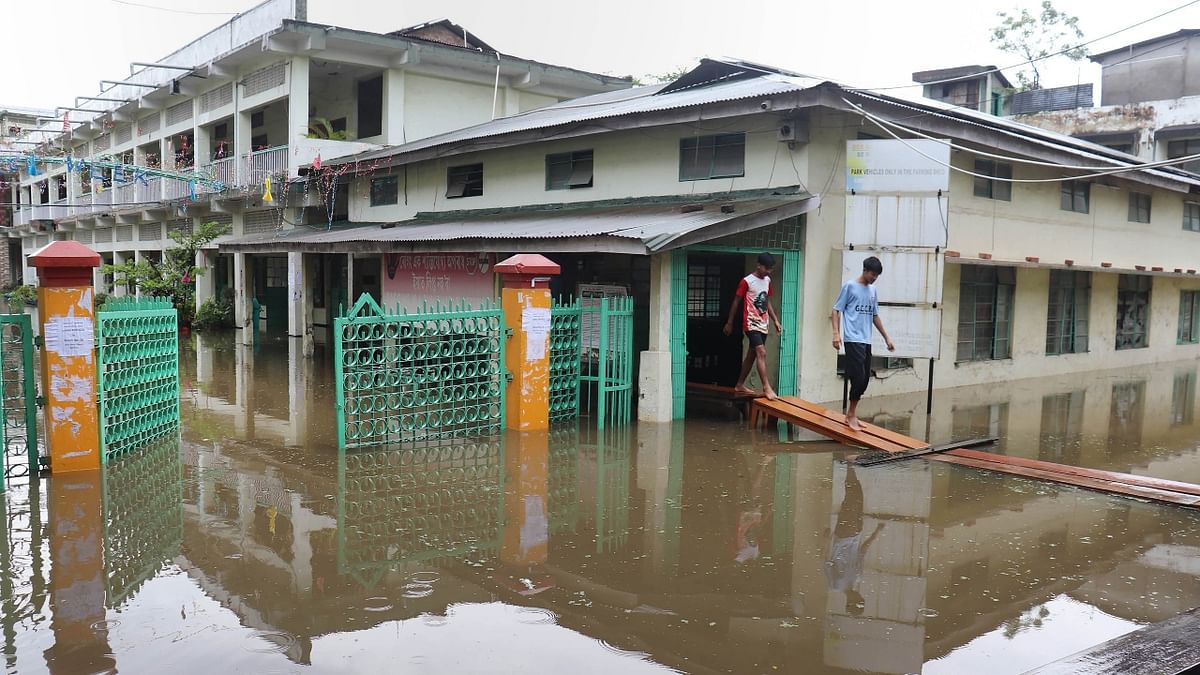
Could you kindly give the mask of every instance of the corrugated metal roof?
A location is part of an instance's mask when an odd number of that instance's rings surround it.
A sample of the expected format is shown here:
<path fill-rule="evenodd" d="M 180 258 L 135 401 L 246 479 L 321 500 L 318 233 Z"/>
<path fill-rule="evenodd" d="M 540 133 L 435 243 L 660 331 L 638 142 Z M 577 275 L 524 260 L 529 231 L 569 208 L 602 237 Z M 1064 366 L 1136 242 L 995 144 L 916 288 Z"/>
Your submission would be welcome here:
<path fill-rule="evenodd" d="M 708 104 L 802 91 L 822 84 L 824 80 L 779 74 L 768 74 L 753 79 L 739 80 L 700 88 L 683 90 L 660 96 L 654 96 L 667 85 L 659 84 L 586 96 L 405 144 L 327 161 L 326 165 L 369 162 L 439 146 L 519 132 L 548 128 L 566 124 L 591 121 L 641 113 L 658 112 Z"/>
<path fill-rule="evenodd" d="M 742 201 L 708 203 L 698 210 L 687 211 L 678 204 L 646 205 L 585 209 L 569 209 L 496 213 L 466 214 L 453 218 L 420 218 L 389 225 L 375 225 L 326 230 L 299 228 L 278 233 L 249 235 L 220 243 L 221 250 L 277 251 L 314 249 L 349 250 L 352 244 L 376 244 L 382 251 L 394 244 L 482 241 L 482 246 L 509 251 L 513 241 L 544 241 L 590 239 L 597 244 L 590 250 L 605 250 L 604 240 L 609 242 L 608 251 L 649 254 L 706 239 L 704 229 L 727 224 L 738 231 L 754 229 L 812 210 L 819 201 L 808 195 L 792 195 Z M 712 231 L 712 238 L 731 233 L 726 228 Z"/>

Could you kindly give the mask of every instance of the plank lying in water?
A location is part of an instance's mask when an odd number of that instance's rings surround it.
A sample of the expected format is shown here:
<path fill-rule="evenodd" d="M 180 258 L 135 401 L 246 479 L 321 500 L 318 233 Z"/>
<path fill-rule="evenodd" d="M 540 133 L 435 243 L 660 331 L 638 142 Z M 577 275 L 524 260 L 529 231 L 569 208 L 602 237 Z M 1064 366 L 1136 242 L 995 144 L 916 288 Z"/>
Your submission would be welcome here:
<path fill-rule="evenodd" d="M 688 382 L 685 386 L 688 392 L 735 400 L 753 399 L 763 397 L 762 392 L 738 392 L 734 388 L 720 385 Z"/>
<path fill-rule="evenodd" d="M 1027 458 L 1016 457 L 966 449 L 957 449 L 947 453 L 955 456 L 971 458 L 994 462 L 999 462 L 1023 467 L 1047 470 L 1082 477 L 1091 478 L 1170 492 L 1200 496 L 1200 485 L 1145 476 L 1060 464 Z"/>
<path fill-rule="evenodd" d="M 1031 671 L 1027 675 L 1050 675 L 1150 673 L 1172 675 L 1188 672 L 1200 664 L 1200 609 L 1193 609 L 1165 621 L 1144 627 Z"/>
<path fill-rule="evenodd" d="M 845 444 L 856 445 L 887 452 L 900 453 L 928 446 L 924 443 L 864 422 L 861 431 L 854 431 L 846 425 L 844 416 L 793 397 L 785 397 L 772 401 L 763 398 L 755 399 L 751 407 L 751 425 L 755 426 L 765 418 L 773 418 L 804 428 Z"/>
<path fill-rule="evenodd" d="M 932 454 L 946 452 L 953 450 L 969 448 L 984 445 L 994 444 L 999 438 L 994 436 L 963 440 L 902 453 L 896 453 L 885 455 L 881 457 L 860 457 L 855 460 L 855 465 L 866 467 L 925 456 Z"/>

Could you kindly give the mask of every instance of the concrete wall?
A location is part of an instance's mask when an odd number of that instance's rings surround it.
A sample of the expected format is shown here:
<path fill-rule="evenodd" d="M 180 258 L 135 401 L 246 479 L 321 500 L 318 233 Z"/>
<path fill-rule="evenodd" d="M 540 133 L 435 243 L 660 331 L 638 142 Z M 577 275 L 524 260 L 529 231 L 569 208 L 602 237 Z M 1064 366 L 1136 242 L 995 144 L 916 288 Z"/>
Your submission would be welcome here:
<path fill-rule="evenodd" d="M 1165 40 L 1130 49 L 1107 57 L 1102 62 L 1102 105 L 1113 105 L 1170 99 L 1200 94 L 1200 38 L 1194 37 L 1178 41 Z"/>

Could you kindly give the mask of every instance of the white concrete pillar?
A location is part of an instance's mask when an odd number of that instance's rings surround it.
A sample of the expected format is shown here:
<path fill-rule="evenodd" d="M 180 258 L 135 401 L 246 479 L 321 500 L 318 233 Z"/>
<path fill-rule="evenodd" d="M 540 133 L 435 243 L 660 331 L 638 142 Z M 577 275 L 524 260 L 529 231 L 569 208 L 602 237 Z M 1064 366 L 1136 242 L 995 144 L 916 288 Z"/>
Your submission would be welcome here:
<path fill-rule="evenodd" d="M 645 559 L 651 575 L 668 575 L 678 562 L 680 535 L 680 522 L 682 471 L 683 430 L 681 426 L 668 424 L 639 424 L 636 429 L 638 446 L 637 457 L 637 487 L 645 492 L 645 506 L 644 549 L 647 553 Z"/>
<path fill-rule="evenodd" d="M 290 74 L 288 79 L 289 95 L 287 102 L 288 108 L 288 177 L 296 177 L 299 166 L 296 150 L 303 142 L 307 136 L 309 117 L 309 89 L 310 85 L 309 72 L 310 61 L 308 56 L 294 56 L 291 63 Z M 280 185 L 281 191 L 287 188 Z"/>
<path fill-rule="evenodd" d="M 287 258 L 288 318 L 287 324 L 288 337 L 293 338 L 303 338 L 310 332 L 307 308 L 308 304 L 307 271 L 304 254 L 297 252 L 288 252 Z"/>
<path fill-rule="evenodd" d="M 384 128 L 385 143 L 391 145 L 398 145 L 407 142 L 404 126 L 405 98 L 406 79 L 404 70 L 399 69 L 389 69 L 384 73 L 383 98 L 383 109 L 382 113 Z"/>
<path fill-rule="evenodd" d="M 127 294 L 127 288 L 122 284 L 117 284 L 114 277 L 114 283 L 112 295 L 116 297 L 125 297 Z M 126 253 L 119 251 L 113 251 L 113 265 L 122 265 L 127 259 Z"/>
<path fill-rule="evenodd" d="M 202 250 L 196 252 L 195 266 L 202 271 L 195 279 L 196 290 L 195 297 L 195 303 L 197 312 L 204 302 L 213 298 L 215 294 L 215 262 L 217 254 L 216 250 Z"/>
<path fill-rule="evenodd" d="M 345 278 L 346 285 L 347 299 L 344 311 L 349 312 L 350 308 L 354 305 L 357 300 L 354 290 L 354 281 L 355 277 L 354 266 L 354 253 L 347 253 L 346 280 Z"/>
<path fill-rule="evenodd" d="M 673 418 L 673 401 L 672 370 L 670 346 L 671 326 L 671 314 L 672 252 L 654 254 L 650 261 L 649 338 L 649 348 L 641 353 L 641 365 L 638 384 L 638 420 L 646 422 L 670 422 Z"/>
<path fill-rule="evenodd" d="M 254 286 L 251 274 L 252 268 L 248 254 L 238 252 L 234 254 L 234 290 L 235 324 L 240 333 L 238 337 L 241 344 L 249 345 L 253 343 L 254 331 L 253 321 L 258 319 L 252 316 L 252 303 L 251 298 Z"/>

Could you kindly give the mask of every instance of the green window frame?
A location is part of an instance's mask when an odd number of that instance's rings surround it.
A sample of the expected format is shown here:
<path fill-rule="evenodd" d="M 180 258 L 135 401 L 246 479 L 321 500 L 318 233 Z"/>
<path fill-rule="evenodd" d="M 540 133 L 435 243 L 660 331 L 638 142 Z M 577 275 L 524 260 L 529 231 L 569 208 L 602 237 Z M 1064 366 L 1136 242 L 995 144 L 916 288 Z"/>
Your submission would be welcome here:
<path fill-rule="evenodd" d="M 1085 214 L 1089 213 L 1090 203 L 1090 183 L 1084 181 L 1070 180 L 1061 182 L 1061 201 L 1060 206 L 1061 210 Z"/>
<path fill-rule="evenodd" d="M 546 190 L 576 189 L 593 187 L 593 149 L 575 151 L 546 155 Z"/>
<path fill-rule="evenodd" d="M 479 196 L 483 196 L 483 163 L 449 167 L 447 171 L 447 187 L 446 198 L 451 199 Z"/>
<path fill-rule="evenodd" d="M 1006 201 L 1012 201 L 1012 182 L 984 177 L 989 176 L 997 178 L 1012 179 L 1013 174 L 1011 164 L 989 160 L 976 160 L 974 166 L 975 170 L 974 185 L 974 196 L 982 198 Z"/>
<path fill-rule="evenodd" d="M 957 354 L 955 359 L 959 362 L 997 360 L 1011 358 L 1013 303 L 1015 294 L 1016 276 L 1015 268 L 994 266 L 962 265 L 961 272 Z"/>
<path fill-rule="evenodd" d="M 1127 219 L 1129 222 L 1146 223 L 1151 223 L 1151 195 L 1146 193 L 1130 192 L 1129 197 L 1128 215 Z"/>
<path fill-rule="evenodd" d="M 1178 344 L 1200 344 L 1200 290 L 1180 290 L 1180 297 L 1179 320 L 1177 338 Z"/>
<path fill-rule="evenodd" d="M 1050 276 L 1047 321 L 1046 355 L 1058 355 L 1076 353 L 1084 353 L 1088 351 L 1088 338 L 1089 306 L 1091 286 L 1091 273 L 1087 272 L 1064 270 L 1050 270 Z"/>
<path fill-rule="evenodd" d="M 687 181 L 719 178 L 740 177 L 745 176 L 745 132 L 739 132 L 684 138 L 680 140 L 680 156 L 679 181 Z"/>
<path fill-rule="evenodd" d="M 393 205 L 398 203 L 399 186 L 398 177 L 394 176 L 387 176 L 372 178 L 370 184 L 370 207 L 380 206 Z"/>
<path fill-rule="evenodd" d="M 1183 217 L 1182 226 L 1185 231 L 1200 232 L 1200 203 L 1190 202 L 1184 202 L 1183 207 Z"/>
<path fill-rule="evenodd" d="M 1123 275 L 1119 277 L 1118 288 L 1115 349 L 1120 350 L 1144 348 L 1149 346 L 1148 339 L 1150 304 L 1153 279 L 1145 275 Z"/>

